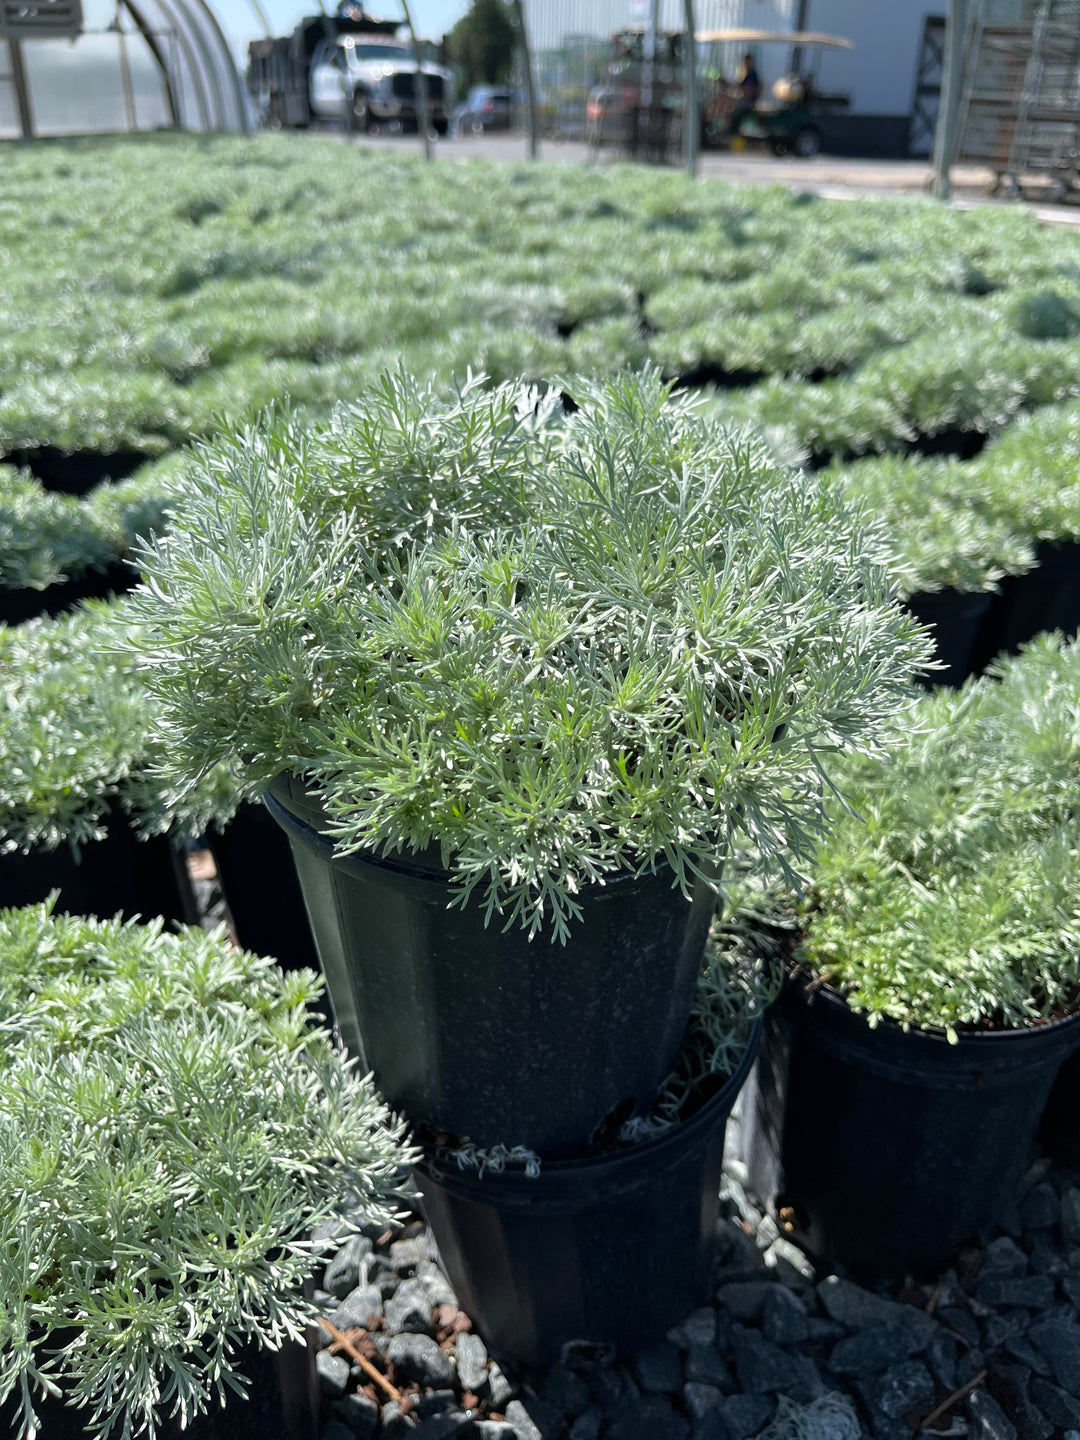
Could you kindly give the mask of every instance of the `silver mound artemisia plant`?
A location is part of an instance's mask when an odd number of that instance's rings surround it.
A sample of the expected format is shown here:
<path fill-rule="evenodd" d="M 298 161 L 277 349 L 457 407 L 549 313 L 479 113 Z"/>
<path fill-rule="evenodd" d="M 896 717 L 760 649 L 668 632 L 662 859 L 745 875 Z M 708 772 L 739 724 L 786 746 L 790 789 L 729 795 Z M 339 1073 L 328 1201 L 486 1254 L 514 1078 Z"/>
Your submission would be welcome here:
<path fill-rule="evenodd" d="M 256 795 L 281 771 L 295 772 L 322 795 L 340 852 L 440 849 L 462 902 L 475 895 L 491 917 L 565 940 L 585 887 L 619 871 L 644 872 L 666 863 L 687 891 L 698 876 L 714 882 L 735 835 L 748 835 L 766 865 L 787 875 L 814 851 L 834 756 L 847 749 L 875 749 L 882 725 L 909 702 L 912 669 L 928 659 L 928 642 L 891 592 L 886 538 L 832 481 L 779 468 L 754 436 L 714 425 L 650 371 L 598 382 L 562 381 L 574 403 L 529 386 L 465 384 L 446 402 L 404 375 L 389 378 L 329 429 L 305 429 L 280 416 L 205 450 L 171 530 L 140 556 L 148 579 L 135 604 L 148 683 L 161 704 L 166 774 L 190 784 L 224 761 L 240 767 L 246 793 Z"/>
<path fill-rule="evenodd" d="M 272 962 L 236 950 L 219 934 L 55 915 L 50 904 L 0 912 L 0 1305 L 0 1400 L 21 1434 L 37 1434 L 42 1392 L 58 1395 L 92 1435 L 116 1440 L 155 1435 L 166 1416 L 182 1424 L 246 1391 L 241 1346 L 275 1349 L 300 1338 L 315 1312 L 302 1290 L 330 1245 L 314 1233 L 388 1221 L 402 1194 L 401 1167 L 412 1159 L 397 1123 L 307 1008 L 321 994 L 321 981 L 309 970 L 285 976 Z"/>

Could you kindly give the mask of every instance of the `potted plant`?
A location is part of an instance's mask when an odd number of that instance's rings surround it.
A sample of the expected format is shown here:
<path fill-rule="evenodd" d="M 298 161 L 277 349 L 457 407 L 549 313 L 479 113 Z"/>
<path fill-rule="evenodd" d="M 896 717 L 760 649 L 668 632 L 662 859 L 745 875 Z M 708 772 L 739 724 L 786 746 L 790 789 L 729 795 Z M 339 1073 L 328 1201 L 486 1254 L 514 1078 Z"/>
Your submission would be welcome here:
<path fill-rule="evenodd" d="M 45 491 L 34 478 L 5 466 L 0 468 L 0 620 L 11 625 L 40 614 L 58 612 L 93 594 L 104 593 L 107 585 L 116 586 L 121 577 L 111 566 L 116 557 L 109 537 L 87 519 L 86 507 L 74 497 Z M 128 582 L 134 577 L 127 571 Z"/>
<path fill-rule="evenodd" d="M 937 1266 L 964 1242 L 995 1224 L 1024 1171 L 1044 1104 L 1061 1062 L 1080 1045 L 1080 853 L 1076 845 L 1079 646 L 1055 634 L 954 692 L 939 691 L 924 699 L 887 758 L 844 761 L 835 776 L 845 800 L 831 803 L 833 827 L 814 864 L 811 884 L 785 928 L 775 930 L 793 960 L 792 973 L 767 1032 L 746 1112 L 752 1181 L 816 1252 L 869 1271 L 898 1273 Z"/>
<path fill-rule="evenodd" d="M 822 818 L 822 779 L 838 749 L 874 746 L 881 721 L 907 704 L 911 671 L 927 654 L 920 630 L 892 599 L 883 537 L 826 481 L 777 468 L 757 441 L 713 426 L 652 372 L 574 386 L 574 395 L 470 382 L 446 402 L 402 375 L 389 378 L 326 433 L 305 433 L 281 418 L 205 451 L 173 530 L 140 556 L 149 580 L 136 599 L 148 683 L 162 704 L 164 765 L 181 784 L 224 762 L 242 768 L 244 794 L 261 793 L 290 834 L 341 1034 L 371 1065 L 389 1101 L 410 1117 L 480 1144 L 522 1144 L 543 1152 L 584 1147 L 613 1106 L 645 1107 L 674 1061 L 684 1032 L 724 858 L 734 834 L 751 834 L 765 863 L 784 872 L 810 851 Z"/>
<path fill-rule="evenodd" d="M 0 396 L 0 451 L 34 471 L 48 488 L 81 495 L 106 479 L 124 479 L 146 461 L 185 439 L 178 418 L 183 391 L 160 373 L 122 365 L 76 364 L 43 373 L 30 368 Z"/>
<path fill-rule="evenodd" d="M 1004 577 L 1022 575 L 1036 564 L 1031 540 L 1008 518 L 987 506 L 981 467 L 951 458 L 885 455 L 865 458 L 835 472 L 850 494 L 881 520 L 893 540 L 896 555 L 893 571 L 898 590 L 909 610 L 933 633 L 940 668 L 927 675 L 927 682 L 956 686 L 985 664 L 986 620 Z"/>
<path fill-rule="evenodd" d="M 232 775 L 219 765 L 202 784 L 182 794 L 160 778 L 161 746 L 154 733 L 157 707 L 122 639 L 132 633 L 125 605 L 96 603 L 54 620 L 42 620 L 13 629 L 0 628 L 0 696 L 0 904 L 31 904 L 58 889 L 61 907 L 77 913 L 161 915 L 169 919 L 196 920 L 196 905 L 184 860 L 188 844 L 202 835 L 213 852 L 233 931 L 241 946 L 276 957 L 286 970 L 318 964 L 287 841 L 260 806 L 238 803 Z"/>
<path fill-rule="evenodd" d="M 6 1180 L 0 1210 L 3 1325 L 0 1334 L 0 1399 L 9 1433 L 121 1435 L 271 1436 L 315 1439 L 314 1381 L 303 1335 L 315 1309 L 301 1292 L 326 1248 L 310 1237 L 323 1222 L 338 1216 L 346 1228 L 390 1219 L 408 1151 L 381 1101 L 307 1013 L 322 987 L 312 971 L 285 976 L 271 962 L 231 948 L 223 934 L 54 915 L 52 902 L 0 913 L 0 1139 Z M 284 1366 L 277 1378 L 260 1373 L 253 1426 L 246 1423 L 247 1367 L 270 1353 Z"/>
<path fill-rule="evenodd" d="M 1056 628 L 1072 635 L 1080 624 L 1080 484 L 1077 477 L 1080 457 L 1080 408 L 1076 402 L 1046 407 L 1020 419 L 987 447 L 972 468 L 986 508 L 1035 547 L 1036 566 L 1004 585 L 998 609 L 999 648 L 1012 652 L 1041 631 Z"/>
<path fill-rule="evenodd" d="M 63 908 L 87 913 L 160 915 L 174 920 L 196 918 L 184 863 L 173 841 L 200 830 L 204 815 L 218 809 L 223 782 L 220 773 L 184 801 L 151 774 L 159 749 L 151 734 L 154 706 L 130 656 L 112 655 L 124 630 L 121 606 L 97 600 L 65 616 L 0 629 L 0 905 L 32 904 L 59 888 Z"/>
<path fill-rule="evenodd" d="M 168 498 L 182 459 L 172 455 L 118 484 L 102 483 L 83 499 L 47 490 L 29 474 L 0 465 L 0 621 L 11 625 L 44 613 L 55 614 L 82 600 L 127 591 L 135 582 L 135 573 L 126 562 L 137 536 L 147 536 L 163 528 Z"/>

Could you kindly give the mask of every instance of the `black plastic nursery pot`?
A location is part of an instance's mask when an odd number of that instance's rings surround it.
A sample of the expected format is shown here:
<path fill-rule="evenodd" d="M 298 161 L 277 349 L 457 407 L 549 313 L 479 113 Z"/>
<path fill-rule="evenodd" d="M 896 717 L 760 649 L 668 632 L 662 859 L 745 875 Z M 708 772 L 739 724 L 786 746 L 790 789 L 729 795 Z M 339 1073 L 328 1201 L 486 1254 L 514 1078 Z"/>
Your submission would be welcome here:
<path fill-rule="evenodd" d="M 1040 1140 L 1052 1153 L 1069 1163 L 1076 1165 L 1080 1164 L 1080 1048 L 1063 1063 L 1054 1083 L 1040 1124 Z"/>
<path fill-rule="evenodd" d="M 1020 576 L 1010 577 L 1003 585 L 1003 606 L 1000 650 L 1011 653 L 1040 633 L 1057 629 L 1071 637 L 1080 627 L 1080 542 L 1043 542 L 1037 547 L 1035 568 Z"/>
<path fill-rule="evenodd" d="M 305 1343 L 288 1343 L 275 1353 L 249 1344 L 240 1353 L 237 1363 L 242 1374 L 251 1382 L 246 1400 L 230 1394 L 224 1407 L 211 1410 L 181 1431 L 178 1421 L 167 1417 L 167 1407 L 163 1407 L 162 1422 L 157 1429 L 160 1440 L 317 1440 L 319 1397 L 312 1339 Z M 59 1398 L 47 1397 L 34 1402 L 41 1423 L 40 1440 L 87 1440 L 89 1411 L 78 1409 Z M 10 1404 L 0 1409 L 0 1425 L 5 1436 L 17 1436 L 14 1420 L 15 1407 Z M 119 1424 L 109 1432 L 109 1440 L 121 1440 Z"/>
<path fill-rule="evenodd" d="M 118 562 L 102 572 L 90 572 L 77 579 L 49 586 L 42 590 L 27 588 L 0 588 L 0 622 L 10 625 L 20 624 L 37 617 L 58 615 L 85 600 L 127 594 L 138 581 L 138 574 L 132 567 Z"/>
<path fill-rule="evenodd" d="M 943 667 L 922 676 L 924 684 L 958 687 L 975 669 L 980 632 L 991 606 L 991 596 L 986 593 L 969 593 L 947 588 L 937 592 L 915 594 L 905 601 L 906 607 L 920 623 L 929 627 L 932 633 L 937 659 Z"/>
<path fill-rule="evenodd" d="M 108 918 L 122 911 L 126 918 L 162 916 L 169 921 L 197 923 L 198 914 L 184 862 L 166 836 L 159 835 L 140 841 L 122 813 L 106 817 L 107 838 L 82 845 L 77 857 L 70 846 L 0 855 L 0 907 L 14 907 L 40 903 L 55 889 L 60 889 L 57 911 Z"/>
<path fill-rule="evenodd" d="M 84 494 L 106 479 L 116 480 L 125 479 L 149 459 L 145 452 L 130 450 L 111 452 L 82 451 L 66 452 L 57 447 L 47 445 L 18 450 L 5 457 L 9 462 L 28 468 L 45 489 L 79 495 Z"/>
<path fill-rule="evenodd" d="M 207 837 L 239 945 L 256 953 L 273 956 L 285 970 L 320 966 L 288 840 L 262 804 L 240 804 L 232 820 L 221 830 L 212 830 Z"/>
<path fill-rule="evenodd" d="M 297 781 L 282 777 L 267 796 L 267 806 L 289 836 L 338 1028 L 347 1048 L 363 1056 L 387 1102 L 411 1121 L 481 1145 L 523 1145 L 546 1156 L 582 1153 L 609 1112 L 646 1109 L 675 1062 L 688 1020 L 716 899 L 705 884 L 690 902 L 673 887 L 671 873 L 619 878 L 581 894 L 583 916 L 565 945 L 485 922 L 480 903 L 450 909 L 450 883 L 436 856 L 335 857 L 319 804 Z"/>
<path fill-rule="evenodd" d="M 1043 1108 L 1061 1062 L 1080 1045 L 1080 1015 L 1024 1029 L 964 1033 L 951 1045 L 942 1032 L 908 1030 L 884 1019 L 874 1029 L 832 989 L 797 975 L 789 979 L 766 1022 L 762 1046 L 743 1106 L 743 1140 L 752 1189 L 785 1221 L 813 1254 L 863 1273 L 882 1277 L 936 1269 L 967 1241 L 986 1233 L 1002 1215 L 1027 1166 Z"/>
<path fill-rule="evenodd" d="M 710 1282 L 726 1123 L 756 1053 L 760 1032 L 757 1021 L 737 1071 L 694 1115 L 661 1135 L 601 1156 L 544 1163 L 532 1179 L 520 1170 L 478 1173 L 460 1170 L 444 1153 L 427 1148 L 414 1176 L 450 1283 L 494 1356 L 502 1364 L 533 1372 L 557 1358 L 564 1343 L 577 1340 L 608 1344 L 630 1352 L 662 1334 L 702 1302 Z"/>

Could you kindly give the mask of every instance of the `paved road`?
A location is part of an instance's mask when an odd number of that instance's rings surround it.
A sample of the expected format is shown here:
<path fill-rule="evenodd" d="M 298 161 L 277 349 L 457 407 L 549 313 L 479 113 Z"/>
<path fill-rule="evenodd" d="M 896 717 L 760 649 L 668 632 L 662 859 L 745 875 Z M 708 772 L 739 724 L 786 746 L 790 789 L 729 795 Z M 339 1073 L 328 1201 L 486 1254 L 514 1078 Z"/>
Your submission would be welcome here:
<path fill-rule="evenodd" d="M 700 173 L 744 184 L 784 184 L 831 198 L 843 199 L 892 194 L 919 194 L 925 191 L 929 170 L 927 161 L 848 158 L 822 155 L 811 160 L 779 159 L 766 152 L 706 152 L 701 155 Z M 493 135 L 439 140 L 432 147 L 436 160 L 462 160 L 479 156 L 506 162 L 527 159 L 527 142 L 520 136 Z M 546 162 L 610 165 L 627 162 L 609 148 L 598 154 L 583 143 L 543 140 L 540 157 Z M 989 171 L 956 167 L 953 172 L 954 203 L 960 206 L 1017 203 L 988 195 Z M 1080 224 L 1080 204 L 1051 204 L 1034 202 L 1032 207 L 1039 218 L 1050 224 Z M 414 150 L 420 145 L 417 137 L 386 133 L 366 136 L 356 143 L 382 148 Z"/>

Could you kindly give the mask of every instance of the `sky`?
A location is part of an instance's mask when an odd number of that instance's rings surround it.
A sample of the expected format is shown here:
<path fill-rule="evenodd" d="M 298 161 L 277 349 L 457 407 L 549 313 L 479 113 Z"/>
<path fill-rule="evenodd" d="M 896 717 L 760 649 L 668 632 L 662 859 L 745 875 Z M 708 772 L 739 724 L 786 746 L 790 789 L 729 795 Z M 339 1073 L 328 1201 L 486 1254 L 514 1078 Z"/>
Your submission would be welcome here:
<path fill-rule="evenodd" d="M 246 58 L 247 42 L 264 34 L 251 0 L 211 0 L 212 6 L 236 53 Z M 468 7 L 469 0 L 410 0 L 413 21 L 419 35 L 438 39 Z M 277 36 L 288 34 L 305 15 L 318 13 L 317 0 L 260 0 Z M 371 13 L 393 19 L 402 13 L 400 0 L 368 0 Z M 336 0 L 325 0 L 326 8 L 332 12 L 336 7 Z"/>

